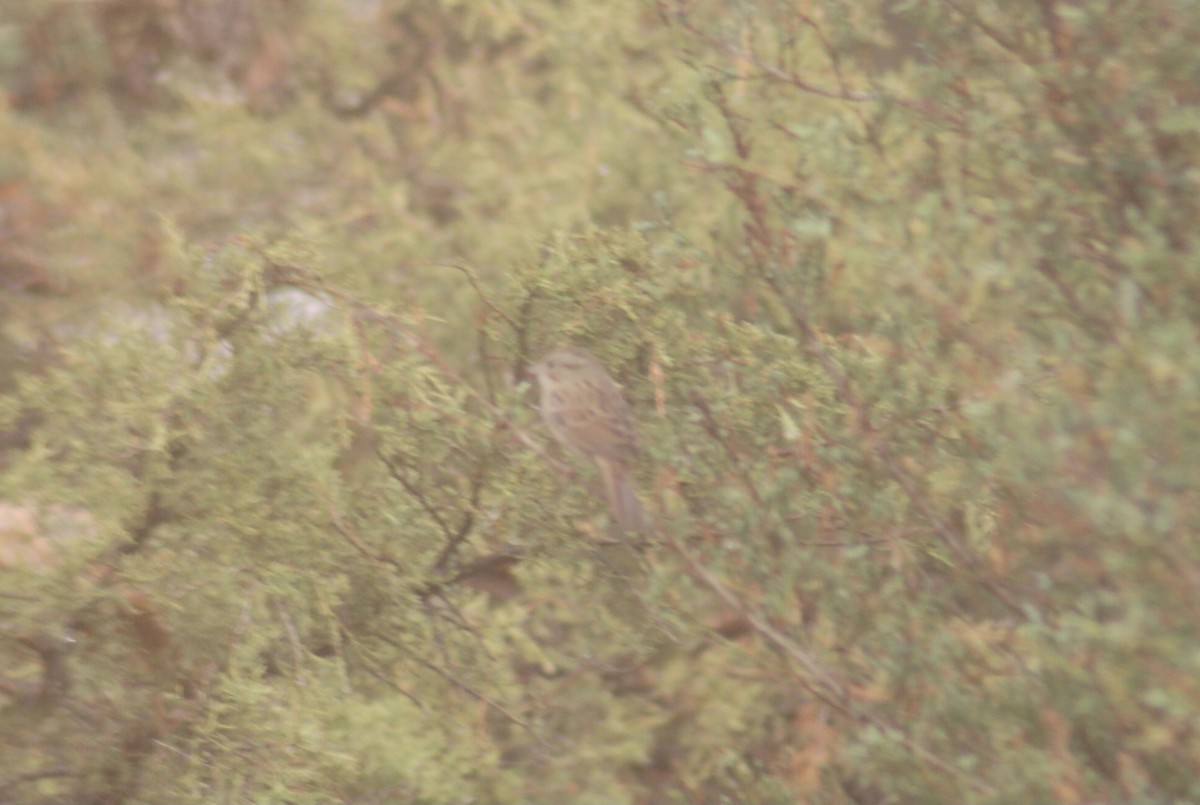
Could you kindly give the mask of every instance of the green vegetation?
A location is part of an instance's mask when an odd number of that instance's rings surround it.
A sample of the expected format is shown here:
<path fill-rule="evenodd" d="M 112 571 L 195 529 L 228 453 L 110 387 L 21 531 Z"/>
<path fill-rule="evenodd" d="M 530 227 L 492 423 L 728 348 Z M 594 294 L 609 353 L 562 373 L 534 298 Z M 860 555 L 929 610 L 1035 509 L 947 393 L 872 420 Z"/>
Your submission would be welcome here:
<path fill-rule="evenodd" d="M 1063 803 L 1200 800 L 1200 331 L 1200 10 L 1186 2 L 935 0 L 616 0 L 612 2 L 6 0 L 0 21 L 0 802 Z M 523 370 L 563 342 L 591 348 L 626 388 L 645 448 L 636 478 L 658 528 L 641 544 L 613 532 L 595 471 L 551 445 Z"/>

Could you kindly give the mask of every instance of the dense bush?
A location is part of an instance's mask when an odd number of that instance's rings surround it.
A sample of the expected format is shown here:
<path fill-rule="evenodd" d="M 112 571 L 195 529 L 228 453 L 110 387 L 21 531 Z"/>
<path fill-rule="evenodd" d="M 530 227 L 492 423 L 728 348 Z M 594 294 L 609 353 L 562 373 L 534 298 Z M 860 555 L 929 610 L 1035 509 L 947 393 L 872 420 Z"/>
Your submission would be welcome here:
<path fill-rule="evenodd" d="M 102 0 L 88 4 L 25 0 L 0 15 L 0 475 L 0 801 L 555 802 L 1094 802 L 1198 799 L 1196 600 L 1200 579 L 1200 350 L 1198 12 L 1185 2 L 1004 4 L 991 0 L 525 3 Z M 657 527 L 641 541 L 614 532 L 594 470 L 550 444 L 524 370 L 560 343 L 588 346 L 622 383 L 642 430 L 638 483 Z"/>

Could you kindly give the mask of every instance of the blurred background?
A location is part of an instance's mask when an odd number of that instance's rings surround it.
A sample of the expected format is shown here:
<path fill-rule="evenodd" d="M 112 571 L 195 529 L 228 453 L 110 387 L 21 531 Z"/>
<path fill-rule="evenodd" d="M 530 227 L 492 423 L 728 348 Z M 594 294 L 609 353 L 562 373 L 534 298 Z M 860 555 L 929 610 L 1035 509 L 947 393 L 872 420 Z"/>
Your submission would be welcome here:
<path fill-rule="evenodd" d="M 1163 801 L 1200 799 L 1200 665 L 1196 628 L 1200 590 L 1200 229 L 1200 10 L 1186 2 L 935 0 L 528 0 L 522 3 L 445 0 L 0 0 L 0 802 L 391 802 L 818 803 Z M 657 529 L 640 541 L 614 531 L 594 468 L 557 449 L 541 423 L 525 369 L 562 343 L 591 349 L 622 385 L 642 432 L 637 484 Z"/>

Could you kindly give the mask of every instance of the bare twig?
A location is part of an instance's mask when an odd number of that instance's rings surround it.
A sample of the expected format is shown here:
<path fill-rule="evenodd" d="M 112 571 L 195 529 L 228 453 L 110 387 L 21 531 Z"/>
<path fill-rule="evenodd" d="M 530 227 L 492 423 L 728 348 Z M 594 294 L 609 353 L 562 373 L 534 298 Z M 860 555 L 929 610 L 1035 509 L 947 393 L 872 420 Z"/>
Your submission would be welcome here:
<path fill-rule="evenodd" d="M 417 264 L 452 268 L 461 272 L 465 275 L 469 283 L 486 307 L 493 312 L 508 324 L 515 334 L 521 332 L 518 324 L 501 308 L 491 301 L 480 285 L 475 272 L 467 266 L 455 261 L 445 260 Z"/>

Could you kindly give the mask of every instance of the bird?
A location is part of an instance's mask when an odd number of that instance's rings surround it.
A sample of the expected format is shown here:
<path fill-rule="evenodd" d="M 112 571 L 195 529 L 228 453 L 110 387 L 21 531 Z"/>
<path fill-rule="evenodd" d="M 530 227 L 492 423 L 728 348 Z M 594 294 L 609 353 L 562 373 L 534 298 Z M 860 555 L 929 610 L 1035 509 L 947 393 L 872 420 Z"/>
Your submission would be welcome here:
<path fill-rule="evenodd" d="M 598 358 L 585 349 L 569 346 L 554 349 L 530 368 L 539 382 L 541 415 L 554 439 L 572 452 L 595 462 L 601 472 L 612 513 L 618 526 L 629 533 L 648 530 L 647 515 L 637 495 L 629 468 L 639 452 L 639 444 L 632 412 L 621 391 Z"/>

